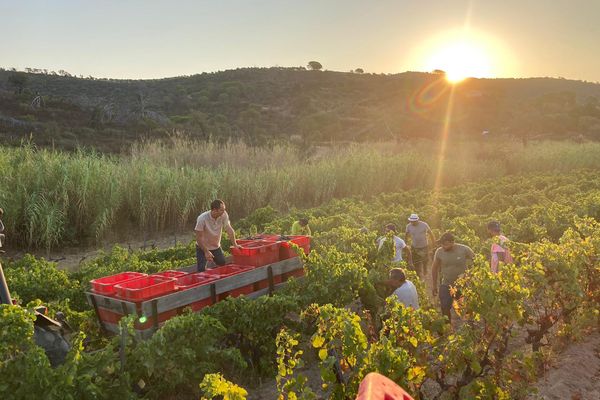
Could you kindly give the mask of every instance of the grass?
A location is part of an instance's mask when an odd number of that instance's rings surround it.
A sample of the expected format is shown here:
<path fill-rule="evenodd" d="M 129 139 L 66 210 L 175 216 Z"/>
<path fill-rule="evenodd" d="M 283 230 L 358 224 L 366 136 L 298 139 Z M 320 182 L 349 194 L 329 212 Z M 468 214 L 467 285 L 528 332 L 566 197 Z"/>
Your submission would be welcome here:
<path fill-rule="evenodd" d="M 386 192 L 433 188 L 436 182 L 444 187 L 514 174 L 555 171 L 560 172 L 583 168 L 600 170 L 600 143 L 533 142 L 526 148 L 521 143 L 499 142 L 450 142 L 441 158 L 439 144 L 425 141 L 334 146 L 300 150 L 292 146 L 256 148 L 238 144 L 217 145 L 172 138 L 170 143 L 144 143 L 134 146 L 129 155 L 116 157 L 85 151 L 69 153 L 24 145 L 19 148 L 2 148 L 0 155 L 0 205 L 5 211 L 4 220 L 11 247 L 50 248 L 117 239 L 119 235 L 132 233 L 141 237 L 160 231 L 193 229 L 193 220 L 217 196 L 225 201 L 234 221 L 267 204 L 279 210 L 317 206 L 331 199 L 352 196 L 366 197 Z"/>

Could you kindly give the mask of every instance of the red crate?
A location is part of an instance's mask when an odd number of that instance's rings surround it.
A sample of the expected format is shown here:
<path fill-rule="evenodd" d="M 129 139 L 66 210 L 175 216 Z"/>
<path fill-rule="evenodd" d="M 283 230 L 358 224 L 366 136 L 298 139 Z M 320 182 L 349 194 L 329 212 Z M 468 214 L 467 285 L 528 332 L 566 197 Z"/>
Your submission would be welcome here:
<path fill-rule="evenodd" d="M 160 276 L 168 278 L 174 278 L 176 279 L 183 276 L 188 275 L 188 273 L 186 272 L 174 270 L 165 270 L 167 271 L 163 271 L 152 274 L 151 276 Z"/>
<path fill-rule="evenodd" d="M 114 285 L 135 279 L 147 276 L 148 275 L 144 273 L 134 272 L 124 272 L 114 275 L 100 278 L 89 281 L 92 286 L 92 291 L 99 294 L 106 295 L 113 295 L 115 291 Z"/>
<path fill-rule="evenodd" d="M 280 242 L 280 250 L 279 252 L 280 260 L 283 260 L 295 257 L 299 256 L 298 255 L 289 243 L 293 243 L 297 245 L 304 250 L 304 254 L 308 255 L 310 251 L 310 236 L 298 236 L 286 236 L 281 238 L 287 239 Z"/>
<path fill-rule="evenodd" d="M 371 372 L 364 378 L 359 387 L 356 400 L 413 400 L 413 398 L 400 386 L 390 379 L 378 373 Z"/>
<path fill-rule="evenodd" d="M 231 276 L 251 270 L 255 267 L 247 265 L 228 264 L 217 268 L 209 269 L 197 275 L 204 275 L 215 277 L 217 280 L 220 279 Z M 217 301 L 220 301 L 224 299 L 229 296 L 233 297 L 237 297 L 243 294 L 251 294 L 254 290 L 254 284 L 250 284 L 236 289 L 222 293 L 217 296 Z"/>
<path fill-rule="evenodd" d="M 259 281 L 255 283 L 255 291 L 267 288 L 269 287 L 269 281 L 267 277 L 266 279 Z M 276 285 L 283 282 L 283 275 L 274 275 L 273 277 L 273 281 L 274 285 Z"/>
<path fill-rule="evenodd" d="M 192 303 L 185 307 L 189 307 L 194 311 L 198 311 L 204 308 L 213 304 L 212 301 L 211 297 L 209 297 Z"/>
<path fill-rule="evenodd" d="M 207 284 L 217 279 L 217 276 L 211 275 L 204 275 L 201 273 L 195 273 L 191 274 L 187 274 L 176 279 L 176 285 L 179 290 L 185 290 L 190 288 Z"/>
<path fill-rule="evenodd" d="M 217 280 L 223 278 L 230 276 L 251 270 L 253 269 L 253 266 L 247 265 L 241 265 L 237 264 L 228 264 L 207 270 L 203 272 L 197 274 L 199 275 L 218 276 Z"/>
<path fill-rule="evenodd" d="M 177 281 L 173 278 L 169 278 L 158 276 L 147 276 L 145 277 L 129 281 L 116 285 L 115 284 L 116 296 L 125 300 L 136 302 L 143 301 L 154 297 L 158 297 L 175 291 L 176 289 L 175 282 Z"/>
<path fill-rule="evenodd" d="M 263 240 L 256 240 L 242 245 L 238 248 L 231 246 L 231 252 L 236 264 L 245 265 L 249 265 L 257 267 L 274 263 L 279 261 L 279 249 L 280 243 L 271 241 L 271 242 Z"/>

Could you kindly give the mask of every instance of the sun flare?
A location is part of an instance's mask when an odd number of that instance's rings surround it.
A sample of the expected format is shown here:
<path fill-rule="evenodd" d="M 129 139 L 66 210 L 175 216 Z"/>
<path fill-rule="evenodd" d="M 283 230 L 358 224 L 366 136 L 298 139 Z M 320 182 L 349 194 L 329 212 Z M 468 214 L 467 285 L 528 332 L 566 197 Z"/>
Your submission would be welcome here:
<path fill-rule="evenodd" d="M 441 70 L 445 72 L 448 81 L 455 83 L 469 77 L 480 78 L 494 78 L 510 72 L 514 69 L 514 59 L 505 45 L 497 39 L 482 32 L 471 29 L 467 30 L 455 30 L 442 32 L 419 45 L 417 49 L 413 51 L 412 60 L 419 69 L 430 72 L 436 70 Z"/>
<path fill-rule="evenodd" d="M 450 43 L 444 45 L 436 51 L 433 52 L 428 64 L 436 67 L 430 69 L 440 69 L 446 71 L 446 78 L 451 82 L 456 83 L 468 77 L 492 77 L 493 75 L 489 57 L 484 48 L 476 44 L 465 41 Z"/>

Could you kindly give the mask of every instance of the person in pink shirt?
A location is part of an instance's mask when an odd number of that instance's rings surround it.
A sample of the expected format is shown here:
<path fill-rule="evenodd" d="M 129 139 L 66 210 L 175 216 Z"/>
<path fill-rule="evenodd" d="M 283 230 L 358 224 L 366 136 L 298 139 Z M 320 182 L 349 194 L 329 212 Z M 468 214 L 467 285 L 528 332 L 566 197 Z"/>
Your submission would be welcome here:
<path fill-rule="evenodd" d="M 487 224 L 488 232 L 492 238 L 492 242 L 490 252 L 490 266 L 493 273 L 498 273 L 499 269 L 500 263 L 513 263 L 513 259 L 507 246 L 509 239 L 501 233 L 500 223 L 497 221 L 492 221 Z"/>

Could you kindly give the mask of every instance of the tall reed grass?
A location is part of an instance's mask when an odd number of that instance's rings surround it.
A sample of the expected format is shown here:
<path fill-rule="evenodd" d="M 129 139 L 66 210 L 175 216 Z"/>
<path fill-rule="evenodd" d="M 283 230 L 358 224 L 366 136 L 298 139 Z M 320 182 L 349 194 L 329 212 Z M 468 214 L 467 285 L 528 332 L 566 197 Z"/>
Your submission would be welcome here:
<path fill-rule="evenodd" d="M 216 145 L 178 139 L 175 143 L 148 143 L 136 145 L 128 155 L 118 157 L 83 151 L 71 153 L 35 148 L 28 144 L 18 148 L 0 148 L 0 205 L 5 211 L 5 223 L 11 246 L 50 248 L 116 239 L 122 234 L 134 234 L 140 237 L 166 230 L 192 230 L 195 217 L 207 208 L 213 198 L 223 198 L 233 219 L 244 217 L 257 208 L 269 205 L 280 210 L 317 206 L 331 199 L 352 196 L 364 197 L 385 192 L 395 192 L 417 188 L 431 188 L 437 182 L 442 186 L 502 177 L 510 174 L 561 171 L 583 168 L 600 170 L 600 143 L 536 142 L 525 148 L 519 143 L 490 142 L 482 143 L 449 143 L 444 154 L 440 155 L 440 145 L 428 141 L 318 148 L 311 152 L 292 147 L 252 148 L 240 144 Z"/>

